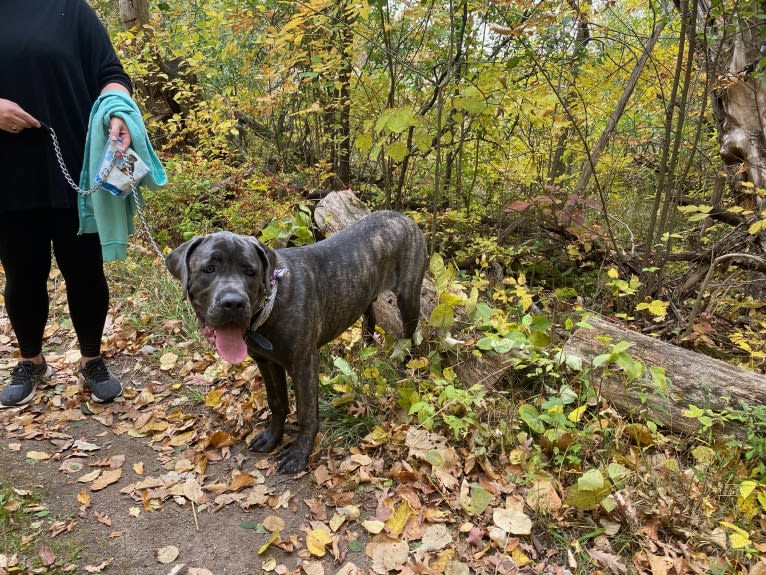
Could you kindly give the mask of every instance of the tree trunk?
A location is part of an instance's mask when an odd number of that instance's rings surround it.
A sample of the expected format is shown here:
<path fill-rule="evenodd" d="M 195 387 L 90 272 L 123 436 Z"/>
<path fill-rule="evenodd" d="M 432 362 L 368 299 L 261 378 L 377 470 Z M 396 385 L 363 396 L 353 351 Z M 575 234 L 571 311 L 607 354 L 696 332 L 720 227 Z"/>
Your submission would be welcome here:
<path fill-rule="evenodd" d="M 626 352 L 646 366 L 645 376 L 629 382 L 622 370 L 607 370 L 599 380 L 597 367 L 591 375 L 591 381 L 598 386 L 603 397 L 621 411 L 661 422 L 671 432 L 692 433 L 701 429 L 698 420 L 685 417 L 681 413 L 692 405 L 718 413 L 728 407 L 739 408 L 744 405 L 763 404 L 766 399 L 766 378 L 713 358 L 629 330 L 599 318 L 592 318 L 587 321 L 595 329 L 579 328 L 564 346 L 564 353 L 581 359 L 584 365 L 591 364 L 596 356 L 610 352 L 611 347 L 618 342 L 627 342 L 632 345 Z M 740 422 L 729 422 L 722 427 L 716 426 L 712 431 L 718 436 L 744 437 L 744 430 Z M 660 393 L 648 375 L 650 367 L 663 367 L 668 381 L 666 393 Z M 603 343 L 607 337 L 611 344 Z"/>

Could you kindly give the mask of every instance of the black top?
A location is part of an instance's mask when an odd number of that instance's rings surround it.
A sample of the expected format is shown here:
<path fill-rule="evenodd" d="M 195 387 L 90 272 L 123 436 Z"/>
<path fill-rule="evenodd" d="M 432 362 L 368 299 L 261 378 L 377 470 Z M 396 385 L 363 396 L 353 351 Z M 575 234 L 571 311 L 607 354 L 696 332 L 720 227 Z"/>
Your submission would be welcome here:
<path fill-rule="evenodd" d="M 75 182 L 79 181 L 89 116 L 93 103 L 106 83 L 117 82 L 132 90 L 131 83 L 116 55 L 107 32 L 95 13 L 84 0 L 0 0 L 0 97 L 15 102 L 41 122 L 52 126 L 58 135 L 67 167 Z M 64 208 L 76 205 L 75 193 L 66 182 L 56 161 L 47 130 L 30 128 L 13 135 L 0 129 L 0 213 L 39 208 Z"/>

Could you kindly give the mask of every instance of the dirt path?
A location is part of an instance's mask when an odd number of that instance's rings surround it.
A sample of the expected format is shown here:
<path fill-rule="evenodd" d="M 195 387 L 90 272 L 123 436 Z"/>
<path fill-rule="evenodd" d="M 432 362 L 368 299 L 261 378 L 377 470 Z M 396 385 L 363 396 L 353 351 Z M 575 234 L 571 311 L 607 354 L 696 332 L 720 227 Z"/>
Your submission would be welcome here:
<path fill-rule="evenodd" d="M 48 360 L 61 368 L 49 387 L 39 389 L 35 405 L 0 411 L 0 478 L 9 485 L 41 495 L 50 515 L 49 523 L 74 521 L 74 527 L 68 535 L 82 550 L 78 568 L 111 574 L 152 575 L 240 575 L 270 571 L 278 573 L 298 572 L 301 564 L 314 573 L 335 573 L 345 565 L 352 574 L 356 565 L 367 572 L 369 560 L 364 553 L 365 535 L 357 523 L 344 523 L 335 531 L 329 528 L 333 494 L 317 486 L 314 475 L 307 473 L 295 478 L 274 473 L 273 458 L 249 452 L 242 441 L 203 450 L 199 445 L 205 434 L 193 432 L 210 428 L 204 413 L 175 427 L 160 415 L 172 414 L 172 393 L 161 402 L 163 391 L 155 380 L 147 386 L 133 376 L 125 397 L 109 406 L 94 406 L 95 413 L 88 413 L 87 397 L 74 392 L 71 371 L 54 357 Z M 375 497 L 360 490 L 342 494 L 343 503 L 368 516 L 375 514 Z M 328 527 L 328 544 L 323 558 L 306 549 L 310 531 Z M 155 400 L 137 409 L 150 392 Z M 168 556 L 161 563 L 157 552 L 164 548 Z M 140 434 L 134 424 L 144 428 Z"/>

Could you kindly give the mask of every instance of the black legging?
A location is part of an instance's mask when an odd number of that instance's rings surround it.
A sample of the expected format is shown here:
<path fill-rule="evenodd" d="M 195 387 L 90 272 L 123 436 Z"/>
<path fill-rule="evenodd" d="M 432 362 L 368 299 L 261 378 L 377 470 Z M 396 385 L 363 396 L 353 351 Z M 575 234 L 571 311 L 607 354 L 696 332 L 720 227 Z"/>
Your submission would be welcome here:
<path fill-rule="evenodd" d="M 79 225 L 77 212 L 73 210 L 52 209 L 0 214 L 0 261 L 4 268 L 6 282 L 4 292 L 6 310 L 19 343 L 21 357 L 33 358 L 42 352 L 42 340 L 49 313 L 49 300 L 47 281 L 51 266 L 51 243 L 56 261 L 65 281 L 70 314 L 79 343 L 81 355 L 85 357 L 100 356 L 101 338 L 109 306 L 109 291 L 104 273 L 100 242 L 97 234 L 76 235 Z"/>

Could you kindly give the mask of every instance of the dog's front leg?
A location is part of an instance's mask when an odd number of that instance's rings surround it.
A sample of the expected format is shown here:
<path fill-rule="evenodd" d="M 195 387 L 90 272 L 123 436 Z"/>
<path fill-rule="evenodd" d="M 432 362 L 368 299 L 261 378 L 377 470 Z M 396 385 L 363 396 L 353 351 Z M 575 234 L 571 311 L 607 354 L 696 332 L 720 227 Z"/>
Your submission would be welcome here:
<path fill-rule="evenodd" d="M 278 456 L 279 462 L 278 471 L 285 473 L 297 473 L 303 470 L 306 466 L 308 458 L 313 448 L 314 440 L 318 432 L 319 424 L 318 391 L 319 352 L 316 348 L 307 359 L 302 358 L 296 362 L 289 374 L 293 382 L 296 402 L 297 420 L 299 427 L 298 434 L 294 442 L 285 448 Z"/>
<path fill-rule="evenodd" d="M 285 370 L 277 364 L 271 361 L 257 359 L 256 361 L 264 381 L 267 395 L 267 400 L 271 413 L 270 426 L 256 436 L 249 445 L 249 449 L 256 452 L 270 452 L 282 439 L 286 419 L 289 412 L 289 406 Z"/>

